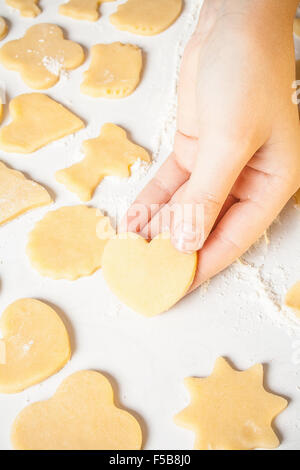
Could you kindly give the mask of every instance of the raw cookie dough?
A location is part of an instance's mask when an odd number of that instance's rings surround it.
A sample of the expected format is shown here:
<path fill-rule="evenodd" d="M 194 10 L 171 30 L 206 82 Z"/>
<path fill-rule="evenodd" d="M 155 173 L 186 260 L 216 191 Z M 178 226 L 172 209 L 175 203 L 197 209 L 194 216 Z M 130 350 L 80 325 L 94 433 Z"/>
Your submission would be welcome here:
<path fill-rule="evenodd" d="M 34 208 L 50 204 L 52 200 L 45 188 L 33 181 L 26 178 L 21 172 L 8 168 L 4 163 L 0 162 L 0 225 Z"/>
<path fill-rule="evenodd" d="M 56 180 L 64 185 L 71 191 L 77 194 L 82 201 L 89 201 L 92 197 L 94 191 L 97 186 L 105 176 L 113 175 L 121 177 L 126 177 L 130 176 L 130 166 L 139 159 L 149 163 L 151 160 L 149 153 L 143 148 L 134 144 L 128 139 L 125 131 L 121 128 L 113 124 L 108 123 L 103 126 L 99 137 L 94 139 L 88 140 L 83 143 L 83 150 L 86 156 L 82 161 L 66 169 L 56 172 Z"/>
<path fill-rule="evenodd" d="M 299 37 L 300 37 L 300 18 L 295 18 L 294 23 L 294 34 Z"/>
<path fill-rule="evenodd" d="M 71 17 L 74 19 L 79 20 L 96 21 L 100 18 L 99 11 L 99 7 L 102 3 L 115 1 L 113 0 L 70 0 L 66 3 L 60 5 L 59 10 L 59 14 Z"/>
<path fill-rule="evenodd" d="M 101 267 L 103 250 L 108 238 L 112 236 L 113 232 L 108 218 L 103 216 L 98 209 L 81 206 L 77 206 L 63 207 L 55 211 L 48 212 L 44 218 L 38 222 L 29 236 L 29 242 L 27 246 L 27 253 L 30 259 L 32 266 L 39 271 L 41 275 L 49 277 L 53 279 L 65 279 L 74 280 L 82 276 L 87 276 L 91 274 Z"/>
<path fill-rule="evenodd" d="M 43 402 L 38 402 L 28 406 L 17 416 L 12 428 L 12 440 L 13 448 L 17 450 L 140 450 L 142 443 L 142 434 L 140 426 L 136 419 L 128 412 L 114 405 L 114 395 L 112 387 L 107 378 L 98 372 L 84 370 L 75 373 L 64 380 L 52 398 Z"/>
<path fill-rule="evenodd" d="M 293 309 L 298 317 L 300 318 L 300 281 L 299 281 L 289 290 L 286 296 L 285 302 L 287 306 Z"/>
<path fill-rule="evenodd" d="M 118 235 L 110 240 L 105 247 L 102 262 L 104 278 L 113 292 L 128 306 L 144 316 L 151 317 L 168 310 L 184 296 L 193 282 L 197 264 L 197 254 L 185 254 L 178 251 L 174 248 L 168 234 L 159 235 L 149 243 L 142 237 L 131 233 Z"/>
<path fill-rule="evenodd" d="M 5 347 L 5 364 L 0 364 L 0 393 L 16 393 L 44 380 L 61 369 L 69 361 L 71 353 L 69 338 L 65 326 L 55 311 L 46 304 L 37 300 L 28 298 L 16 301 L 7 308 L 0 319 L 0 327 L 4 340 L 0 340 Z"/>
<path fill-rule="evenodd" d="M 44 24 L 42 23 L 29 28 L 23 38 L 7 42 L 0 50 L 0 63 L 9 70 L 11 70 L 19 72 L 24 82 L 30 87 L 37 90 L 47 89 L 56 84 L 59 80 L 61 72 L 65 70 L 72 70 L 80 66 L 84 61 L 84 51 L 80 45 L 70 40 L 65 40 L 62 29 L 54 24 Z"/>
<path fill-rule="evenodd" d="M 177 19 L 181 12 L 182 8 L 182 0 L 129 0 L 125 3 L 118 6 L 117 12 L 110 16 L 110 22 L 120 30 L 128 31 L 134 34 L 143 35 L 155 35 L 167 29 Z"/>
<path fill-rule="evenodd" d="M 99 44 L 92 47 L 91 52 L 92 60 L 89 70 L 84 73 L 84 80 L 81 86 L 81 92 L 93 97 L 100 97 L 114 99 L 119 98 L 123 98 L 131 94 L 135 89 L 139 82 L 142 69 L 142 52 L 137 46 L 116 42 L 111 44 Z"/>
<path fill-rule="evenodd" d="M 38 5 L 39 4 L 39 0 L 6 0 L 7 5 L 19 10 L 21 15 L 25 17 L 33 18 L 37 16 L 41 13 L 41 10 Z"/>
<path fill-rule="evenodd" d="M 191 396 L 191 404 L 175 417 L 175 423 L 194 432 L 196 436 L 194 450 L 249 450 L 257 448 L 263 448 L 270 449 L 275 448 L 279 445 L 279 441 L 271 426 L 274 418 L 286 408 L 287 400 L 266 391 L 263 386 L 263 366 L 258 364 L 245 371 L 240 372 L 233 369 L 223 357 L 216 360 L 213 374 L 207 378 L 187 378 L 185 382 Z"/>
<path fill-rule="evenodd" d="M 6 20 L 2 17 L 0 17 L 0 40 L 4 39 L 6 36 L 8 32 L 8 28 Z"/>
<path fill-rule="evenodd" d="M 12 122 L 0 130 L 0 149 L 10 153 L 30 153 L 35 151 L 51 142 L 59 139 L 65 136 L 76 132 L 84 127 L 84 123 L 74 114 L 67 109 L 62 105 L 45 95 L 37 93 L 19 95 L 11 101 L 9 107 L 12 117 Z"/>

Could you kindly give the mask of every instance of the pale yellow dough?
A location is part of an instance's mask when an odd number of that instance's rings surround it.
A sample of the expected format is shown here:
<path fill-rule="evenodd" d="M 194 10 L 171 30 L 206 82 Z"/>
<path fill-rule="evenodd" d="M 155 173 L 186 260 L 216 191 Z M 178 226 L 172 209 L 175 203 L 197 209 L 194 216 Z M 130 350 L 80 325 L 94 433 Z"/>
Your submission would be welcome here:
<path fill-rule="evenodd" d="M 142 51 L 136 46 L 128 44 L 122 44 L 118 42 L 110 44 L 99 44 L 92 47 L 91 52 L 92 60 L 89 70 L 84 73 L 84 80 L 81 86 L 81 92 L 93 97 L 99 97 L 113 99 L 123 98 L 131 94 L 135 89 L 139 83 L 142 69 Z"/>
<path fill-rule="evenodd" d="M 37 93 L 20 95 L 11 101 L 9 107 L 12 118 L 12 122 L 0 130 L 0 149 L 10 153 L 31 153 L 53 141 L 57 140 L 65 136 L 76 132 L 84 127 L 84 123 L 74 114 L 67 109 L 62 105 L 45 95 Z"/>
<path fill-rule="evenodd" d="M 8 32 L 8 26 L 6 20 L 2 17 L 0 17 L 0 40 L 4 39 L 6 36 Z"/>
<path fill-rule="evenodd" d="M 19 10 L 21 15 L 24 17 L 33 18 L 37 16 L 41 13 L 41 10 L 38 5 L 39 5 L 39 0 L 6 0 L 7 5 Z"/>
<path fill-rule="evenodd" d="M 300 37 L 300 18 L 295 18 L 294 23 L 294 34 L 299 37 Z"/>
<path fill-rule="evenodd" d="M 300 318 L 300 281 L 299 281 L 289 290 L 286 296 L 285 302 L 287 306 L 293 309 L 298 317 Z"/>
<path fill-rule="evenodd" d="M 134 144 L 129 140 L 125 131 L 121 128 L 113 124 L 108 123 L 103 126 L 99 138 L 88 140 L 83 143 L 83 150 L 86 156 L 82 161 L 66 169 L 61 170 L 56 173 L 56 180 L 64 185 L 71 191 L 77 194 L 82 201 L 88 201 L 92 198 L 94 190 L 104 177 L 112 175 L 122 177 L 126 177 L 130 176 L 130 166 L 139 159 L 149 163 L 151 160 L 149 153 L 143 148 Z"/>
<path fill-rule="evenodd" d="M 0 162 L 0 225 L 32 209 L 42 206 L 50 204 L 52 200 L 47 190 L 35 182 L 26 178 L 21 172 L 8 168 L 4 163 Z"/>
<path fill-rule="evenodd" d="M 105 247 L 102 261 L 103 275 L 108 285 L 121 301 L 137 312 L 147 317 L 152 317 L 168 310 L 186 294 L 193 281 L 197 264 L 197 254 L 183 254 L 174 248 L 167 233 L 159 236 L 148 243 L 143 237 L 130 233 L 118 235 L 110 240 Z"/>
<path fill-rule="evenodd" d="M 199 450 L 251 450 L 257 448 L 264 448 L 269 449 L 276 448 L 280 443 L 272 427 L 272 420 L 287 407 L 287 400 L 266 391 L 263 385 L 263 366 L 258 364 L 247 370 L 240 372 L 233 369 L 224 358 L 219 358 L 216 362 L 212 375 L 207 378 L 187 378 L 185 382 L 191 396 L 191 404 L 174 418 L 177 424 L 195 432 L 196 437 L 194 449 Z"/>
<path fill-rule="evenodd" d="M 167 29 L 177 19 L 181 12 L 183 3 L 182 0 L 128 0 L 127 2 L 118 6 L 117 12 L 110 16 L 110 22 L 120 30 L 124 30 L 139 35 L 155 35 Z"/>
<path fill-rule="evenodd" d="M 61 369 L 69 361 L 71 353 L 69 338 L 65 326 L 55 311 L 45 303 L 34 299 L 19 299 L 10 305 L 3 314 L 0 320 L 0 328 L 4 339 L 0 341 L 4 346 L 4 364 L 0 364 L 0 393 L 16 393 L 44 380 Z"/>
<path fill-rule="evenodd" d="M 85 370 L 75 373 L 64 380 L 52 398 L 43 402 L 38 402 L 27 407 L 19 414 L 13 424 L 11 436 L 14 449 L 19 450 L 140 450 L 142 445 L 142 433 L 139 423 L 131 414 L 115 405 L 113 390 L 107 378 L 98 372 Z"/>
<path fill-rule="evenodd" d="M 81 206 L 77 206 L 63 207 L 55 211 L 48 212 L 42 220 L 38 222 L 29 236 L 29 241 L 27 247 L 27 253 L 33 267 L 39 271 L 41 275 L 56 279 L 65 279 L 74 280 L 82 276 L 87 276 L 91 274 L 101 267 L 103 250 L 108 238 L 112 236 L 113 232 L 108 218 L 103 216 L 98 209 Z"/>
<path fill-rule="evenodd" d="M 63 70 L 72 70 L 80 66 L 84 61 L 84 51 L 80 45 L 72 41 L 64 39 L 64 35 L 61 28 L 53 24 L 42 23 L 30 27 L 23 38 L 7 42 L 0 50 L 0 63 L 9 70 L 12 70 L 20 73 L 23 80 L 30 88 L 38 90 L 48 89 L 57 83 Z"/>
<path fill-rule="evenodd" d="M 78 20 L 97 21 L 100 15 L 99 12 L 99 7 L 102 3 L 116 1 L 114 0 L 70 0 L 66 3 L 60 5 L 59 9 L 59 13 L 62 15 L 68 16 L 74 19 Z"/>

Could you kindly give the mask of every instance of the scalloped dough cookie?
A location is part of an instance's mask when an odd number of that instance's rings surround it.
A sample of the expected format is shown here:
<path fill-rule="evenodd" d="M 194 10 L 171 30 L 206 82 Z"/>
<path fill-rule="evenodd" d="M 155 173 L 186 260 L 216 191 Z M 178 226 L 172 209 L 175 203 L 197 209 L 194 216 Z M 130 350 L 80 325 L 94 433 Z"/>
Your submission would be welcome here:
<path fill-rule="evenodd" d="M 38 270 L 41 275 L 55 279 L 65 279 L 74 280 L 83 276 L 89 276 L 102 266 L 102 256 L 105 245 L 114 232 L 107 217 L 104 217 L 102 213 L 97 209 L 81 205 L 75 206 L 63 207 L 54 211 L 48 212 L 44 218 L 37 223 L 29 236 L 29 241 L 27 247 L 27 253 L 33 267 Z"/>
<path fill-rule="evenodd" d="M 83 144 L 83 150 L 86 156 L 82 161 L 66 169 L 60 170 L 56 173 L 56 180 L 64 185 L 71 191 L 77 194 L 82 201 L 89 201 L 92 197 L 95 189 L 105 176 L 109 176 L 130 177 L 130 167 L 139 159 L 150 164 L 151 159 L 149 154 L 144 148 L 132 143 L 128 138 L 125 130 L 111 123 L 107 123 L 102 128 L 99 138 L 87 140 Z"/>
<path fill-rule="evenodd" d="M 5 223 L 22 214 L 32 209 L 42 206 L 50 204 L 52 200 L 47 190 L 35 182 L 26 178 L 21 172 L 8 168 L 4 163 L 0 162 L 0 225 Z"/>
<path fill-rule="evenodd" d="M 33 18 L 37 16 L 41 13 L 41 10 L 38 5 L 39 5 L 39 0 L 6 0 L 6 4 L 11 7 L 19 10 L 21 15 L 21 16 L 31 18 Z"/>
<path fill-rule="evenodd" d="M 99 97 L 113 99 L 123 98 L 131 94 L 136 88 L 139 83 L 142 69 L 142 51 L 137 46 L 117 42 L 110 44 L 99 44 L 92 47 L 91 52 L 92 58 L 90 68 L 84 74 L 84 80 L 81 86 L 81 92 L 93 97 Z"/>
<path fill-rule="evenodd" d="M 182 10 L 182 0 L 128 0 L 126 3 L 119 5 L 116 13 L 110 16 L 110 22 L 118 29 L 128 31 L 134 34 L 150 36 L 157 34 L 163 31 L 173 24 L 180 14 Z"/>
<path fill-rule="evenodd" d="M 8 26 L 6 20 L 2 17 L 0 17 L 0 40 L 4 39 L 6 36 L 8 32 Z"/>
<path fill-rule="evenodd" d="M 3 314 L 0 320 L 0 327 L 3 338 L 0 342 L 4 347 L 4 363 L 0 365 L 0 393 L 16 393 L 44 380 L 57 372 L 69 361 L 71 354 L 70 343 L 67 331 L 61 319 L 53 309 L 41 301 L 27 298 L 18 300 L 10 305 Z"/>
<path fill-rule="evenodd" d="M 99 7 L 102 3 L 116 1 L 114 0 L 70 0 L 59 7 L 59 12 L 61 15 L 68 16 L 72 18 L 77 20 L 96 21 L 98 20 L 100 16 L 99 11 Z"/>
<path fill-rule="evenodd" d="M 85 127 L 83 121 L 62 105 L 46 95 L 38 93 L 32 93 L 18 96 L 11 101 L 9 107 L 12 118 L 12 122 L 0 130 L 0 149 L 9 153 L 20 153 L 24 154 L 31 153 L 48 144 L 63 137 L 76 132 Z"/>
<path fill-rule="evenodd" d="M 83 48 L 75 42 L 64 39 L 64 35 L 61 28 L 53 24 L 42 23 L 30 27 L 23 38 L 7 42 L 0 50 L 0 63 L 9 70 L 15 71 L 20 73 L 23 80 L 30 88 L 38 90 L 48 89 L 53 86 L 59 81 L 61 72 L 75 69 L 83 63 L 85 58 Z"/>
<path fill-rule="evenodd" d="M 17 417 L 13 424 L 11 436 L 14 449 L 19 450 L 140 450 L 142 445 L 142 432 L 139 424 L 132 414 L 116 406 L 114 402 L 114 395 L 112 387 L 107 378 L 99 372 L 87 370 L 83 370 L 75 373 L 64 380 L 52 398 L 46 401 L 35 403 L 26 407 Z"/>

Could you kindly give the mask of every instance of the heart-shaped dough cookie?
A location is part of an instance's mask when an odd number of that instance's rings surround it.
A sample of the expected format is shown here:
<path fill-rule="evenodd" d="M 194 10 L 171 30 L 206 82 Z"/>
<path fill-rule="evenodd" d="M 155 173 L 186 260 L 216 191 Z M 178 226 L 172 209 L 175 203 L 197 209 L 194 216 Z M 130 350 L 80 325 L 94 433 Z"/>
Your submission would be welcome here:
<path fill-rule="evenodd" d="M 18 450 L 140 450 L 142 443 L 142 432 L 137 420 L 129 413 L 119 408 L 114 404 L 112 387 L 107 379 L 101 373 L 86 370 L 78 372 L 65 379 L 53 397 L 47 401 L 36 403 L 25 408 L 17 417 L 12 427 L 12 439 L 13 447 Z"/>
<path fill-rule="evenodd" d="M 68 334 L 62 321 L 54 310 L 46 304 L 38 300 L 26 298 L 18 300 L 10 305 L 3 314 L 0 321 L 0 327 L 3 337 L 1 341 L 4 359 L 0 364 L 0 393 L 16 393 L 44 380 L 62 368 L 70 358 L 71 352 Z"/>
<path fill-rule="evenodd" d="M 123 302 L 134 310 L 148 317 L 154 316 L 168 310 L 185 295 L 193 281 L 197 264 L 197 254 L 185 254 L 178 251 L 174 248 L 168 234 L 161 234 L 149 243 L 143 238 L 130 232 L 111 239 L 106 245 L 102 259 L 103 275 L 110 288 L 119 298 Z"/>

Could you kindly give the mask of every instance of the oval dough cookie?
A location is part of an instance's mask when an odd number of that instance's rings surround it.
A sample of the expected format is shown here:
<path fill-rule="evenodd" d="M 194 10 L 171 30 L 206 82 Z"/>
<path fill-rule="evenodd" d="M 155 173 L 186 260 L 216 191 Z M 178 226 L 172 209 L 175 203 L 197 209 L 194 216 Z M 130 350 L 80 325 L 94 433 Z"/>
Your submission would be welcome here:
<path fill-rule="evenodd" d="M 99 44 L 92 47 L 91 52 L 92 61 L 89 70 L 84 73 L 84 80 L 81 86 L 81 92 L 93 97 L 100 97 L 112 99 L 124 98 L 132 93 L 139 83 L 142 69 L 142 52 L 138 47 L 128 44 L 122 44 L 117 42 L 110 44 Z"/>
<path fill-rule="evenodd" d="M 101 267 L 103 250 L 108 239 L 113 233 L 108 218 L 103 216 L 99 210 L 94 208 L 89 208 L 85 206 L 71 206 L 69 207 L 63 207 L 55 211 L 49 212 L 42 220 L 38 222 L 29 236 L 29 242 L 27 248 L 27 253 L 33 267 L 39 271 L 41 275 L 56 279 L 65 279 L 74 280 L 82 276 L 87 276 L 91 274 Z"/>
<path fill-rule="evenodd" d="M 98 372 L 85 370 L 75 373 L 64 380 L 52 398 L 46 401 L 35 403 L 25 408 L 17 417 L 12 428 L 12 442 L 14 449 L 19 450 L 140 450 L 142 443 L 142 433 L 139 423 L 131 414 L 115 405 L 113 390 L 108 379 Z"/>
<path fill-rule="evenodd" d="M 32 209 L 49 204 L 53 201 L 45 188 L 35 182 L 25 178 L 25 177 L 22 173 L 9 168 L 5 164 L 0 161 L 0 225 Z"/>
<path fill-rule="evenodd" d="M 16 393 L 44 380 L 61 369 L 69 361 L 71 353 L 69 338 L 65 326 L 55 311 L 44 303 L 34 299 L 20 299 L 9 306 L 3 314 L 0 320 L 0 328 L 4 338 L 0 342 L 3 346 L 2 363 L 0 367 L 0 393 Z"/>
<path fill-rule="evenodd" d="M 39 4 L 39 0 L 6 0 L 7 5 L 19 10 L 21 15 L 21 16 L 31 18 L 33 18 L 37 16 L 41 13 L 41 10 L 38 5 Z"/>
<path fill-rule="evenodd" d="M 62 15 L 68 16 L 72 18 L 77 20 L 96 21 L 98 20 L 100 16 L 99 11 L 99 7 L 102 3 L 116 1 L 114 0 L 70 0 L 66 3 L 60 5 L 59 9 L 59 13 Z"/>
<path fill-rule="evenodd" d="M 143 237 L 130 233 L 118 235 L 110 240 L 106 245 L 103 256 L 103 275 L 108 285 L 121 301 L 137 312 L 149 317 L 156 315 L 168 310 L 184 296 L 193 282 L 197 264 L 197 254 L 185 254 L 178 251 L 174 248 L 168 235 L 166 234 L 158 236 L 149 243 Z"/>
<path fill-rule="evenodd" d="M 61 28 L 55 25 L 42 23 L 29 28 L 23 38 L 7 42 L 0 50 L 0 63 L 9 70 L 16 71 L 20 73 L 23 80 L 27 85 L 33 89 L 40 90 L 49 88 L 56 84 L 59 80 L 61 72 L 65 70 L 72 70 L 80 66 L 84 61 L 84 53 L 82 47 L 78 44 L 72 41 L 64 39 L 63 32 Z"/>
<path fill-rule="evenodd" d="M 6 36 L 8 32 L 8 28 L 6 20 L 2 17 L 0 17 L 0 40 L 4 39 Z"/>
<path fill-rule="evenodd" d="M 155 35 L 167 29 L 177 19 L 181 12 L 182 8 L 182 0 L 129 0 L 125 3 L 118 6 L 117 12 L 110 16 L 110 21 L 116 28 L 140 35 Z"/>

